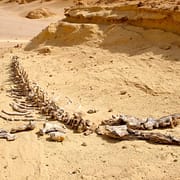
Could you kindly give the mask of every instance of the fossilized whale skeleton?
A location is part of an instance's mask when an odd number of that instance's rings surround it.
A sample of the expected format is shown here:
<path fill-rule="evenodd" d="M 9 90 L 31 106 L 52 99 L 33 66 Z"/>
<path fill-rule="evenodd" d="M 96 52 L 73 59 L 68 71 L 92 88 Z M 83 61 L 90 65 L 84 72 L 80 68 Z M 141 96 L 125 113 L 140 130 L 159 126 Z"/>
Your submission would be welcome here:
<path fill-rule="evenodd" d="M 50 118 L 58 121 L 66 125 L 70 128 L 77 132 L 82 133 L 82 132 L 86 135 L 96 132 L 97 134 L 106 136 L 114 138 L 121 140 L 125 140 L 138 139 L 145 140 L 153 143 L 166 144 L 176 145 L 180 145 L 180 139 L 174 137 L 169 135 L 165 135 L 160 133 L 149 132 L 145 132 L 142 130 L 152 130 L 158 128 L 173 128 L 179 123 L 180 119 L 180 114 L 174 114 L 159 118 L 160 119 L 147 118 L 143 120 L 130 116 L 120 114 L 115 116 L 113 115 L 110 119 L 102 121 L 101 124 L 97 125 L 89 120 L 84 120 L 81 115 L 77 113 L 71 114 L 64 111 L 64 109 L 59 107 L 53 100 L 49 98 L 47 93 L 36 83 L 30 82 L 28 75 L 24 69 L 20 64 L 18 60 L 18 56 L 13 56 L 11 64 L 11 78 L 15 85 L 12 89 L 11 94 L 15 101 L 16 102 L 11 104 L 12 109 L 16 112 L 16 116 L 21 114 L 25 116 L 22 120 L 29 120 L 30 115 L 29 114 L 33 109 L 38 111 L 42 114 Z M 56 140 L 60 141 L 64 140 L 63 132 L 55 132 L 57 130 L 54 125 L 52 129 L 52 126 L 49 131 L 51 131 L 50 137 L 52 140 Z M 46 123 L 44 129 L 40 131 L 42 134 L 46 133 L 48 125 Z M 5 117 L 1 115 L 0 117 L 4 118 L 6 120 L 17 120 L 19 119 Z M 10 113 L 3 111 L 5 113 L 10 115 L 15 113 Z M 25 101 L 20 100 L 24 96 Z M 36 120 L 36 118 L 31 118 L 30 120 Z M 3 136 L 7 139 L 7 134 Z M 53 128 L 55 131 L 52 131 Z"/>
<path fill-rule="evenodd" d="M 64 109 L 59 107 L 53 100 L 49 98 L 47 93 L 36 83 L 32 83 L 29 79 L 27 74 L 23 67 L 20 64 L 17 56 L 13 56 L 12 59 L 11 67 L 12 75 L 12 79 L 16 86 L 13 89 L 13 94 L 12 94 L 15 99 L 20 97 L 23 96 L 25 97 L 26 104 L 24 105 L 17 102 L 13 104 L 13 108 L 17 111 L 24 113 L 28 110 L 29 107 L 32 107 L 36 109 L 45 115 L 52 119 L 54 119 L 63 123 L 68 126 L 72 129 L 77 132 L 83 132 L 87 135 L 93 132 L 95 124 L 90 122 L 89 120 L 84 120 L 81 116 L 81 115 L 77 113 L 71 114 L 67 112 L 64 111 Z"/>

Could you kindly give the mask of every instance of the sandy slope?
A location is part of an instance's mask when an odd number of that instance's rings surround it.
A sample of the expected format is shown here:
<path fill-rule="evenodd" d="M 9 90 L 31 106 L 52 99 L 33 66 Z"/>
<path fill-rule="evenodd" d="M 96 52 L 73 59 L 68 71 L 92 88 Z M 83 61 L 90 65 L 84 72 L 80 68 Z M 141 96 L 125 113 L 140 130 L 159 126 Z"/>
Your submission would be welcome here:
<path fill-rule="evenodd" d="M 161 86 L 166 86 L 166 82 L 162 79 L 170 77 L 177 80 L 179 69 L 179 64 L 159 57 L 151 53 L 138 56 L 129 56 L 117 53 L 111 54 L 107 50 L 103 50 L 81 46 L 76 47 L 65 47 L 61 49 L 55 49 L 51 56 L 45 56 L 30 52 L 17 52 L 13 49 L 13 53 L 6 53 L 1 60 L 1 70 L 2 74 L 1 85 L 3 89 L 1 92 L 1 109 L 8 109 L 8 103 L 11 99 L 7 98 L 5 90 L 9 88 L 8 75 L 7 70 L 2 67 L 8 67 L 10 60 L 10 56 L 15 53 L 22 57 L 22 63 L 32 78 L 37 79 L 42 87 L 46 87 L 50 95 L 53 91 L 60 105 L 66 104 L 64 97 L 67 96 L 71 98 L 74 104 L 66 108 L 69 110 L 79 110 L 79 104 L 81 104 L 80 110 L 85 111 L 93 107 L 100 111 L 94 115 L 86 115 L 92 120 L 96 122 L 111 116 L 111 113 L 107 112 L 109 108 L 113 108 L 113 113 L 119 112 L 136 115 L 141 117 L 150 116 L 159 116 L 178 111 L 180 105 L 178 103 L 179 93 L 172 89 L 173 93 L 164 93 L 154 96 L 134 87 L 130 84 L 129 88 L 122 84 L 122 77 L 124 70 L 129 78 L 137 76 L 137 79 L 143 78 L 142 72 L 146 73 L 147 77 L 154 73 L 153 78 L 144 78 L 152 81 L 162 81 Z M 175 170 L 180 166 L 179 158 L 180 154 L 178 147 L 149 144 L 141 141 L 127 141 L 119 142 L 112 140 L 103 139 L 94 135 L 86 137 L 78 134 L 73 134 L 69 130 L 68 139 L 61 143 L 55 143 L 46 141 L 45 137 L 38 139 L 35 134 L 38 130 L 38 128 L 32 132 L 18 134 L 18 139 L 14 142 L 7 142 L 1 139 L 1 153 L 0 157 L 1 161 L 1 179 L 86 179 L 179 179 L 179 172 Z M 2 127 L 8 129 L 16 124 L 2 121 L 0 123 Z M 168 129 L 165 133 L 169 133 L 179 136 L 179 127 L 173 130 Z M 120 95 L 119 92 L 123 89 L 128 91 L 128 95 Z M 145 72 L 144 69 L 149 69 L 150 63 L 155 71 Z M 86 147 L 80 145 L 84 142 L 88 143 Z M 173 88 L 179 88 L 178 81 Z M 93 56 L 95 56 L 95 59 L 86 57 Z M 113 58 L 113 63 L 109 61 Z M 72 64 L 67 62 L 72 60 Z M 169 66 L 172 70 L 169 72 Z M 42 128 L 42 125 L 37 126 Z M 146 81 L 147 84 L 151 83 Z M 162 68 L 159 68 L 160 64 Z"/>
<path fill-rule="evenodd" d="M 36 37 L 31 43 L 31 51 L 25 51 L 21 48 L 5 48 L 3 43 L 1 43 L 0 54 L 1 55 L 0 66 L 1 75 L 0 82 L 0 109 L 9 109 L 9 103 L 13 100 L 7 96 L 7 91 L 12 84 L 8 79 L 9 73 L 8 69 L 12 55 L 18 55 L 22 64 L 28 73 L 31 79 L 36 81 L 56 100 L 59 105 L 72 112 L 77 111 L 86 112 L 89 108 L 94 108 L 99 111 L 95 114 L 89 115 L 84 112 L 84 116 L 97 123 L 119 112 L 140 117 L 145 117 L 150 116 L 159 117 L 168 114 L 179 112 L 180 106 L 180 63 L 179 59 L 180 55 L 179 47 L 180 37 L 174 34 L 165 32 L 158 30 L 145 30 L 141 28 L 126 25 L 102 26 L 104 25 L 90 24 L 80 25 L 76 23 L 70 25 L 58 23 L 58 26 L 54 25 L 50 29 L 50 36 L 45 30 Z M 119 142 L 114 140 L 98 137 L 94 134 L 87 137 L 80 134 L 74 134 L 69 130 L 67 139 L 62 143 L 55 143 L 46 141 L 46 137 L 38 138 L 35 134 L 42 125 L 41 122 L 34 131 L 22 133 L 18 134 L 18 139 L 12 143 L 5 140 L 0 140 L 0 173 L 0 179 L 4 180 L 45 179 L 49 180 L 60 179 L 86 179 L 90 180 L 101 179 L 133 179 L 158 179 L 168 180 L 171 179 L 179 180 L 180 175 L 178 170 L 180 166 L 180 147 L 150 144 L 142 141 L 127 141 Z M 20 35 L 18 30 L 19 22 L 26 24 L 27 20 L 13 11 L 17 16 L 12 16 L 11 12 L 5 16 L 1 16 L 1 18 L 8 18 L 17 25 L 13 32 L 9 30 L 13 27 L 5 21 L 4 26 L 8 27 L 0 39 L 21 40 L 27 40 L 48 23 L 54 21 L 54 19 L 42 20 L 38 21 L 34 20 L 28 21 L 27 26 Z M 22 123 L 6 122 L 1 119 L 0 123 L 0 127 L 7 129 Z M 175 135 L 180 138 L 180 125 L 174 129 L 163 130 L 162 132 Z M 47 46 L 51 49 L 51 53 L 46 55 L 38 53 L 38 49 Z M 72 100 L 72 104 L 66 105 L 67 102 L 66 95 Z M 114 112 L 107 112 L 111 107 Z M 88 146 L 81 146 L 84 141 Z M 120 94 L 123 91 L 127 91 L 125 95 Z M 4 5 L 0 12 L 4 12 Z M 37 28 L 34 32 L 31 30 Z"/>

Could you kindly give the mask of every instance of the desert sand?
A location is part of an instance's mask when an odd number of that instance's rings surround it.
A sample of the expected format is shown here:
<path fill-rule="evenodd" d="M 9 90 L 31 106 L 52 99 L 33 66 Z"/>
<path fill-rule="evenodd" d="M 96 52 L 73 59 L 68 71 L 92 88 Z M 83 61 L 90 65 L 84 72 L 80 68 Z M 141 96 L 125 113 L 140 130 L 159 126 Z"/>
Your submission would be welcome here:
<path fill-rule="evenodd" d="M 75 6 L 72 1 L 64 0 L 43 2 L 37 1 L 21 4 L 14 2 L 7 3 L 3 0 L 0 4 L 0 20 L 1 24 L 0 33 L 0 110 L 4 109 L 11 110 L 9 104 L 12 100 L 8 95 L 8 91 L 13 84 L 9 79 L 10 73 L 9 68 L 12 56 L 16 55 L 20 57 L 20 61 L 32 80 L 37 82 L 59 105 L 69 112 L 81 112 L 84 117 L 97 124 L 115 114 L 122 113 L 142 118 L 149 117 L 157 117 L 180 112 L 180 31 L 174 26 L 180 22 L 179 10 L 173 10 L 174 6 L 179 6 L 178 1 L 174 1 L 174 4 L 169 1 L 159 2 L 156 8 L 158 16 L 153 12 L 153 20 L 149 21 L 149 13 L 149 4 L 138 16 L 148 18 L 138 24 L 136 20 L 132 21 L 130 13 L 134 13 L 134 9 L 126 11 L 108 9 L 112 4 L 108 5 L 108 1 L 87 1 Z M 38 137 L 36 134 L 44 122 L 39 122 L 34 131 L 18 133 L 15 141 L 9 142 L 4 139 L 0 139 L 0 180 L 27 180 L 82 179 L 93 180 L 98 179 L 149 180 L 153 179 L 158 180 L 180 180 L 180 150 L 179 146 L 151 144 L 144 141 L 120 141 L 103 137 L 93 134 L 86 136 L 68 130 L 67 137 L 63 142 L 50 142 L 46 140 L 46 136 Z M 29 11 L 38 8 L 47 8 L 57 15 L 46 18 L 36 19 L 29 19 L 25 17 Z M 174 19 L 168 21 L 161 26 L 157 26 L 157 20 L 165 16 L 161 6 L 162 4 Z M 23 122 L 9 122 L 0 118 L 0 128 L 8 130 L 15 126 L 23 124 Z M 180 124 L 173 129 L 155 130 L 166 134 L 171 134 L 180 139 Z M 124 17 L 124 13 L 128 19 L 125 23 L 115 21 L 116 17 Z M 91 114 L 85 113 L 90 109 L 96 109 L 97 113 Z M 64 13 L 64 9 L 70 6 L 74 6 L 68 12 Z M 111 10 L 111 21 L 107 20 Z M 72 100 L 71 104 L 67 103 L 68 99 Z"/>

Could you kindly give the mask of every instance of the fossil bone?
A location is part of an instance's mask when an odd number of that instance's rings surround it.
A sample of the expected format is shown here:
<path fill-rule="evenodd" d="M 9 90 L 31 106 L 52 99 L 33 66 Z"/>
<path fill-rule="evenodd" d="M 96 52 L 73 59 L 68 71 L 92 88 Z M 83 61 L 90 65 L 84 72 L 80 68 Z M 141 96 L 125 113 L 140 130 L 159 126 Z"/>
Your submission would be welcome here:
<path fill-rule="evenodd" d="M 0 113 L 0 117 L 5 120 L 8 121 L 43 121 L 41 120 L 38 119 L 38 120 L 34 118 L 18 118 L 8 117 L 1 114 Z"/>
<path fill-rule="evenodd" d="M 4 110 L 0 111 L 3 112 L 5 114 L 13 116 L 21 116 L 30 115 L 32 113 L 28 112 L 23 113 L 13 112 L 8 112 Z"/>
<path fill-rule="evenodd" d="M 151 118 L 141 119 L 131 116 L 124 115 L 120 114 L 115 116 L 113 115 L 111 119 L 103 121 L 102 120 L 102 125 L 122 125 L 127 124 L 128 127 L 132 129 L 146 130 L 150 130 L 158 128 L 164 128 L 173 127 L 180 123 L 180 114 L 174 114 L 162 117 L 158 119 Z"/>
<path fill-rule="evenodd" d="M 34 124 L 36 123 L 31 121 L 27 124 L 25 124 L 21 126 L 14 128 L 13 127 L 10 131 L 10 133 L 15 133 L 19 132 L 32 130 L 35 129 L 36 125 Z"/>
<path fill-rule="evenodd" d="M 44 123 L 43 128 L 44 129 L 40 129 L 39 132 L 40 135 L 43 135 L 47 133 L 53 132 L 57 132 L 66 133 L 66 127 L 65 129 L 64 125 L 60 125 L 49 123 Z"/>
<path fill-rule="evenodd" d="M 16 111 L 22 113 L 27 113 L 28 111 L 19 107 L 14 103 L 10 103 L 10 105 L 14 111 Z"/>
<path fill-rule="evenodd" d="M 87 135 L 93 132 L 94 132 L 94 124 L 90 125 L 87 120 L 85 120 L 79 115 L 73 115 L 75 114 L 70 115 L 56 105 L 56 103 L 48 97 L 47 93 L 42 89 L 40 87 L 37 83 L 31 83 L 28 78 L 28 76 L 24 69 L 24 68 L 21 67 L 17 56 L 13 56 L 11 66 L 12 71 L 14 74 L 12 75 L 12 79 L 15 83 L 17 85 L 13 87 L 13 90 L 18 89 L 18 91 L 15 91 L 17 95 L 26 95 L 26 101 L 31 102 L 29 103 L 38 106 L 42 114 L 49 116 L 53 119 L 57 120 L 64 123 L 77 132 L 86 132 L 86 136 Z M 14 110 L 20 112 L 27 112 L 25 107 L 21 104 L 17 103 L 19 104 L 13 104 L 11 105 Z M 21 91 L 22 88 L 23 92 L 22 91 L 18 94 L 19 88 Z"/>
<path fill-rule="evenodd" d="M 149 132 L 145 132 L 129 129 L 128 130 L 129 134 L 133 136 L 134 136 L 139 139 L 148 141 L 152 143 L 165 144 L 173 145 L 177 145 L 180 146 L 180 138 L 176 138 L 170 135 L 160 134 L 162 133 Z"/>
<path fill-rule="evenodd" d="M 72 129 L 76 132 L 84 132 L 85 136 L 93 133 L 96 129 L 96 133 L 122 140 L 127 139 L 141 139 L 156 143 L 171 144 L 179 145 L 180 140 L 171 136 L 157 133 L 152 133 L 140 131 L 141 130 L 151 130 L 157 128 L 167 128 L 176 126 L 179 122 L 180 118 L 180 114 L 175 114 L 167 116 L 157 119 L 152 118 L 140 119 L 132 116 L 122 115 L 112 116 L 112 118 L 108 120 L 103 121 L 101 126 L 97 129 L 96 125 L 88 120 L 83 119 L 82 115 L 76 113 L 72 114 L 65 112 L 62 108 L 58 107 L 54 101 L 48 97 L 48 95 L 37 83 L 33 83 L 29 80 L 26 72 L 23 67 L 21 67 L 17 56 L 13 56 L 12 61 L 11 67 L 13 72 L 12 79 L 15 84 L 13 88 L 13 97 L 20 98 L 26 102 L 22 103 L 12 104 L 12 108 L 16 111 L 22 113 L 28 112 L 27 108 L 36 106 L 35 109 L 39 111 L 46 116 L 63 123 Z M 50 139 L 58 141 L 62 141 L 65 134 L 64 127 L 60 133 L 57 127 L 52 127 L 47 130 L 48 124 L 45 124 L 43 129 L 40 130 L 40 134 L 50 133 Z M 18 120 L 13 118 L 3 118 L 9 120 Z M 90 111 L 91 114 L 94 111 Z"/>
<path fill-rule="evenodd" d="M 2 129 L 0 129 L 0 138 L 4 138 L 8 140 L 6 141 L 13 141 L 17 138 L 16 137 L 14 134 L 9 133 L 6 131 Z"/>
<path fill-rule="evenodd" d="M 121 140 L 145 140 L 152 143 L 164 144 L 175 145 L 180 146 L 180 139 L 176 138 L 172 136 L 159 133 L 149 132 L 145 132 L 138 130 L 134 130 L 130 128 L 129 129 L 127 125 L 113 126 L 106 125 L 104 126 L 99 126 L 99 127 L 96 132 L 100 135 L 102 135 L 113 138 Z"/>

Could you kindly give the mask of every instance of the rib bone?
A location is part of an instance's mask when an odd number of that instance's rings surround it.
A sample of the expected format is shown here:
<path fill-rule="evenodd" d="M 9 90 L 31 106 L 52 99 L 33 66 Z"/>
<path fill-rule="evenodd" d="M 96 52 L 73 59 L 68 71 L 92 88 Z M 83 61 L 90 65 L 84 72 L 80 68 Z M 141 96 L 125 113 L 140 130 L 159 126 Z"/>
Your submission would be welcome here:
<path fill-rule="evenodd" d="M 32 113 L 29 112 L 24 112 L 26 113 L 21 112 L 23 113 L 13 112 L 8 112 L 4 110 L 2 110 L 3 113 L 11 116 L 21 116 L 30 115 Z"/>
<path fill-rule="evenodd" d="M 14 111 L 16 111 L 22 113 L 27 113 L 28 111 L 24 109 L 20 108 L 14 103 L 10 103 L 10 105 Z"/>

